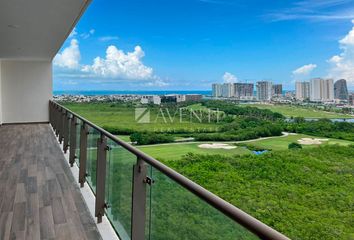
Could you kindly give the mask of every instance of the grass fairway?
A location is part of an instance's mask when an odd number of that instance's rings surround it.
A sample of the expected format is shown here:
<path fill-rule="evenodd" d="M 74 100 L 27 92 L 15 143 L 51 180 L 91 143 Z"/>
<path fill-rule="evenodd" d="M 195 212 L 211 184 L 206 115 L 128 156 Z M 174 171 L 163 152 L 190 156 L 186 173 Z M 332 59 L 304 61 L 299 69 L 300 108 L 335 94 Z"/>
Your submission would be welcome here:
<path fill-rule="evenodd" d="M 218 154 L 226 156 L 231 156 L 237 154 L 241 155 L 251 153 L 251 151 L 240 146 L 235 149 L 225 150 L 227 149 L 208 149 L 200 148 L 197 146 L 205 142 L 201 142 L 199 143 L 181 143 L 163 144 L 155 145 L 139 146 L 138 148 L 147 154 L 159 159 L 167 161 L 174 160 L 179 160 L 183 156 L 188 153 L 203 154 Z M 274 151 L 287 150 L 289 143 L 294 142 L 302 138 L 322 138 L 301 134 L 293 135 L 277 137 L 266 139 L 250 141 L 245 141 L 246 145 L 250 145 L 266 149 L 270 149 Z M 325 145 L 329 145 L 338 144 L 344 146 L 346 146 L 354 143 L 350 141 L 341 140 L 335 139 L 329 139 L 329 141 L 322 142 L 321 146 Z M 320 145 L 304 145 L 303 148 L 312 148 L 317 147 Z M 230 141 L 230 145 L 234 144 Z"/>
<path fill-rule="evenodd" d="M 237 154 L 246 154 L 252 152 L 242 147 L 236 147 L 238 148 L 228 150 L 224 149 L 207 149 L 199 148 L 198 145 L 202 143 L 175 143 L 177 144 L 153 145 L 143 146 L 137 147 L 141 150 L 149 155 L 162 160 L 178 160 L 184 155 L 188 153 L 203 154 L 219 154 L 223 155 L 230 156 Z"/>
<path fill-rule="evenodd" d="M 167 115 L 166 109 L 163 110 L 166 122 L 164 120 L 160 112 L 156 109 L 150 110 L 150 123 L 139 123 L 135 118 L 135 108 L 133 105 L 105 103 L 68 103 L 63 105 L 67 108 L 100 126 L 116 127 L 122 129 L 138 131 L 172 132 L 182 130 L 190 131 L 191 132 L 200 130 L 217 131 L 221 124 L 211 122 L 211 123 L 190 122 L 190 118 L 187 116 L 183 116 L 180 122 L 180 118 L 176 112 L 170 112 L 171 117 L 170 119 Z"/>
<path fill-rule="evenodd" d="M 321 146 L 325 145 L 329 145 L 338 144 L 343 146 L 347 146 L 351 144 L 354 144 L 354 142 L 343 140 L 320 137 L 316 137 L 302 134 L 298 134 L 296 135 L 290 135 L 283 137 L 278 137 L 260 140 L 247 142 L 247 145 L 250 145 L 255 146 L 261 148 L 275 150 L 273 151 L 280 150 L 284 150 L 288 149 L 288 145 L 292 142 L 298 142 L 296 141 L 302 138 L 312 138 L 329 139 L 329 141 L 324 141 L 321 145 Z M 320 145 L 303 145 L 303 148 L 310 148 L 317 147 Z"/>
<path fill-rule="evenodd" d="M 268 109 L 274 112 L 277 112 L 282 114 L 287 117 L 294 117 L 315 118 L 352 118 L 354 117 L 349 115 L 343 114 L 330 112 L 326 112 L 321 110 L 310 108 L 306 108 L 298 106 L 284 105 L 280 105 L 258 104 L 244 104 L 246 105 L 241 104 L 240 106 L 247 106 L 256 107 L 262 109 Z"/>

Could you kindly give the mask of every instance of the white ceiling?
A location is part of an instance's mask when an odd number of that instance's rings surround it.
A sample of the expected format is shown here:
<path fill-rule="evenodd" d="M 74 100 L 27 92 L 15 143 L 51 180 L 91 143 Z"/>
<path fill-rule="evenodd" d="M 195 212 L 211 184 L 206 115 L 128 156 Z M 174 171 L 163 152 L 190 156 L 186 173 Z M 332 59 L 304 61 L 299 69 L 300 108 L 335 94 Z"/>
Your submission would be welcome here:
<path fill-rule="evenodd" d="M 51 60 L 56 54 L 90 2 L 90 0 L 0 0 L 0 59 L 12 59 Z"/>

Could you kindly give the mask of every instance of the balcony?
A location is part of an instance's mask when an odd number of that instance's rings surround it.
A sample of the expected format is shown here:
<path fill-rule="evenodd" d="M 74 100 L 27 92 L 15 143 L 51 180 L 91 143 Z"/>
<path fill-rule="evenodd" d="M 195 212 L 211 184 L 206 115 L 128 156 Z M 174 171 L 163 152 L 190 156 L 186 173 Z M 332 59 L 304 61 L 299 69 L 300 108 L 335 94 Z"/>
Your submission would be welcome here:
<path fill-rule="evenodd" d="M 0 185 L 2 192 L 0 199 L 0 239 L 127 239 L 138 240 L 149 239 L 153 240 L 194 239 L 288 239 L 288 238 L 151 157 L 122 141 L 94 124 L 62 106 L 52 101 L 52 60 L 91 1 L 84 0 L 64 0 L 59 3 L 51 1 L 40 0 L 36 1 L 0 1 L 0 61 Z"/>
<path fill-rule="evenodd" d="M 51 128 L 48 124 L 16 124 L 0 126 L 0 163 L 1 167 L 0 174 L 1 198 L 0 239 L 100 239 L 94 220 L 91 216 L 80 192 L 79 186 L 77 185 Z"/>
<path fill-rule="evenodd" d="M 71 166 L 77 165 L 79 169 L 78 181 L 82 187 L 87 184 L 95 195 L 95 215 L 99 224 L 104 216 L 108 218 L 120 239 L 273 239 L 288 239 L 288 238 L 210 192 L 156 160 L 117 138 L 94 124 L 64 107 L 54 102 L 50 102 L 50 122 L 62 147 L 64 152 L 69 151 L 69 162 Z"/>
<path fill-rule="evenodd" d="M 95 216 L 99 227 L 104 217 L 108 219 L 120 239 L 132 239 L 136 240 L 149 239 L 289 239 L 269 227 L 154 159 L 148 156 L 85 119 L 55 102 L 50 102 L 50 123 L 4 125 L 0 127 L 0 141 L 1 187 L 3 193 L 1 197 L 0 239 L 102 239 L 94 220 Z M 92 216 L 87 206 L 87 200 L 81 195 L 80 187 L 89 186 L 94 196 L 94 216 Z M 79 169 L 77 179 L 73 175 L 70 167 Z"/>

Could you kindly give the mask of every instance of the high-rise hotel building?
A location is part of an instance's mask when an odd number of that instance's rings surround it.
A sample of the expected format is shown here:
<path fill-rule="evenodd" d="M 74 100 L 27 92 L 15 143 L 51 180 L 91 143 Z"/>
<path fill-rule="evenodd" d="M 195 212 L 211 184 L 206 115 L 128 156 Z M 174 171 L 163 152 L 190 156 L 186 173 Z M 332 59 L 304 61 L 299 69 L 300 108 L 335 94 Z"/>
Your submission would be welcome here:
<path fill-rule="evenodd" d="M 234 97 L 234 84 L 232 83 L 225 83 L 223 84 L 212 84 L 212 93 L 213 97 L 220 97 L 229 98 Z"/>
<path fill-rule="evenodd" d="M 215 97 L 221 97 L 222 91 L 222 85 L 220 84 L 214 83 L 216 84 L 212 84 L 212 96 Z"/>
<path fill-rule="evenodd" d="M 262 101 L 270 101 L 272 97 L 272 82 L 268 81 L 260 81 L 256 83 L 257 95 L 257 100 Z"/>
<path fill-rule="evenodd" d="M 278 97 L 282 96 L 282 90 L 283 92 L 282 85 L 283 84 L 273 84 L 272 87 L 272 95 L 276 97 Z"/>
<path fill-rule="evenodd" d="M 348 100 L 348 93 L 347 84 L 345 79 L 341 79 L 337 81 L 336 81 L 334 85 L 334 95 L 335 99 L 344 100 Z"/>
<path fill-rule="evenodd" d="M 253 98 L 253 94 L 254 84 L 252 83 L 234 83 L 234 97 L 238 99 L 248 99 L 248 100 Z"/>
<path fill-rule="evenodd" d="M 222 97 L 229 98 L 234 97 L 234 84 L 232 83 L 225 83 L 223 84 L 222 85 Z"/>
<path fill-rule="evenodd" d="M 333 101 L 334 99 L 334 88 L 333 79 L 314 78 L 310 80 L 310 100 L 316 102 L 320 102 Z"/>
<path fill-rule="evenodd" d="M 310 83 L 308 82 L 296 82 L 295 89 L 295 95 L 296 99 L 302 101 L 310 99 Z"/>

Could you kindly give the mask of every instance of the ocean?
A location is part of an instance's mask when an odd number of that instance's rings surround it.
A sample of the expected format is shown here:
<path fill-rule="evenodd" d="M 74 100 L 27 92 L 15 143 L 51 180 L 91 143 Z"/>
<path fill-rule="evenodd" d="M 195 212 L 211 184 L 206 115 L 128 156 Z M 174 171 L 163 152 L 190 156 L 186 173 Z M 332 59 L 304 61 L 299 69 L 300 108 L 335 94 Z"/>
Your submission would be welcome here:
<path fill-rule="evenodd" d="M 107 90 L 101 91 L 97 91 L 91 90 L 93 91 L 53 91 L 54 96 L 55 95 L 85 95 L 89 96 L 110 95 L 122 95 L 126 94 L 139 95 L 157 95 L 176 94 L 194 94 L 211 95 L 212 91 L 191 90 L 189 91 L 174 90 L 162 91 L 111 91 Z"/>

